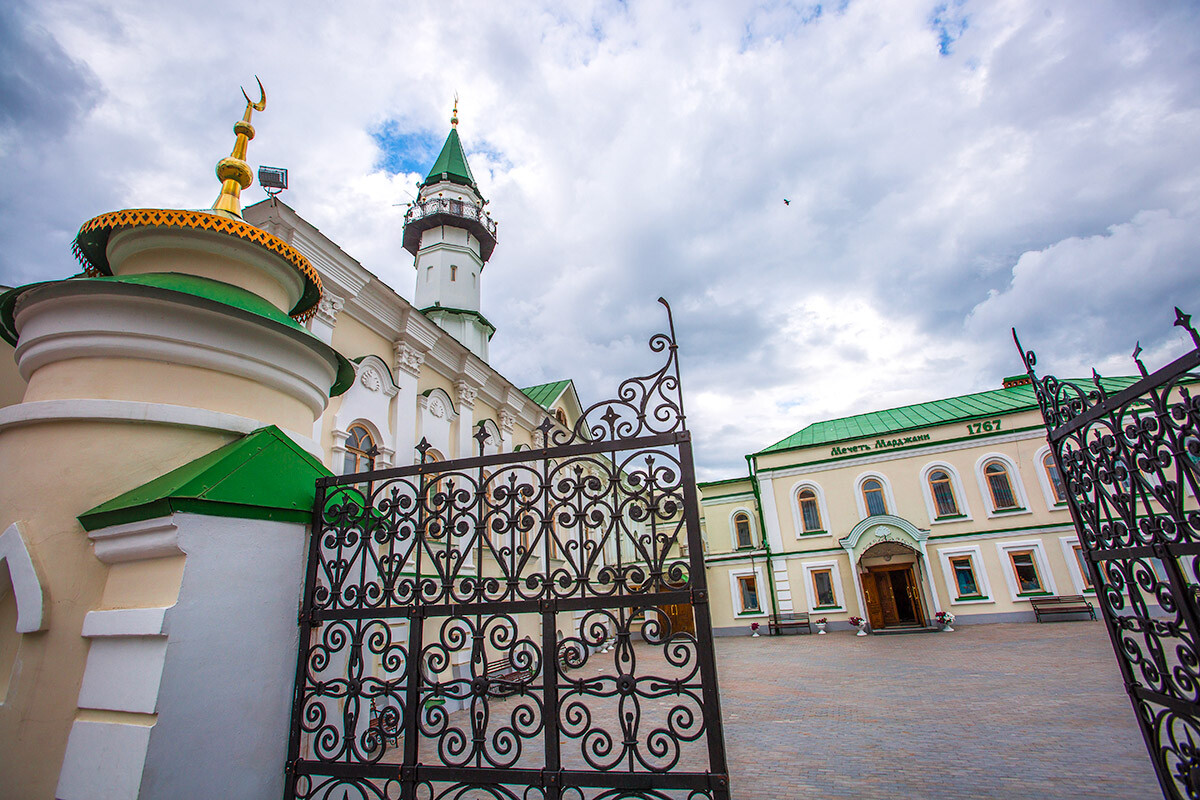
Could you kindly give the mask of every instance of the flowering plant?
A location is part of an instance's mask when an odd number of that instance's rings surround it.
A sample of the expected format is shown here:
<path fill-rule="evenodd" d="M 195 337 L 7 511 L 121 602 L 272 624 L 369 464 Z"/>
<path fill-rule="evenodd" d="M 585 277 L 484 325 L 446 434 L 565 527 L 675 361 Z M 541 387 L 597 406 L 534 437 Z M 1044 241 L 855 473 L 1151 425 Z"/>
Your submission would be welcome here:
<path fill-rule="evenodd" d="M 944 611 L 939 611 L 935 616 L 938 623 L 942 625 L 949 625 L 953 624 L 955 618 L 951 613 Z"/>
<path fill-rule="evenodd" d="M 817 625 L 818 624 L 823 624 L 827 623 L 827 618 L 823 617 L 816 620 Z"/>
<path fill-rule="evenodd" d="M 753 631 L 757 631 L 759 627 L 759 623 L 757 621 L 750 623 L 751 630 Z"/>
<path fill-rule="evenodd" d="M 865 621 L 863 618 L 856 616 L 851 616 L 848 621 L 852 626 L 857 627 L 861 625 Z"/>

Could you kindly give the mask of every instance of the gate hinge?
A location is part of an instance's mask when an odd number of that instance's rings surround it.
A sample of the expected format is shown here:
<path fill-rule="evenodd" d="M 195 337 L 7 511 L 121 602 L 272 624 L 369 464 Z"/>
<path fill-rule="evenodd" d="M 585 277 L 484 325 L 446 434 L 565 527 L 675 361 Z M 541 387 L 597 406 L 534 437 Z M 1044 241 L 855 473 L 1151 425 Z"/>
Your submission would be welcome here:
<path fill-rule="evenodd" d="M 710 790 L 715 789 L 727 790 L 729 785 L 728 775 L 724 773 L 708 773 L 708 781 Z"/>
<path fill-rule="evenodd" d="M 708 604 L 708 592 L 704 589 L 691 589 L 691 601 L 692 605 Z"/>

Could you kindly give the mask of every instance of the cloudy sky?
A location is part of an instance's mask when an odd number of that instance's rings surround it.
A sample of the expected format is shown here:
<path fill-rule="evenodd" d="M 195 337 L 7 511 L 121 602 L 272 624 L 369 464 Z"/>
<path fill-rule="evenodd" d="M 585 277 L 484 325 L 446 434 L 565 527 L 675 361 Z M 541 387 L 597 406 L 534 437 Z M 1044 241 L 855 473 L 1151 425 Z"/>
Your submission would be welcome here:
<path fill-rule="evenodd" d="M 491 363 L 521 386 L 573 376 L 586 403 L 607 396 L 619 380 L 654 364 L 644 339 L 663 322 L 656 296 L 672 300 L 681 345 L 687 406 L 702 479 L 743 473 L 743 457 L 817 420 L 990 388 L 1021 368 L 1008 329 L 1014 325 L 1048 372 L 1128 374 L 1135 340 L 1153 368 L 1186 349 L 1171 306 L 1200 311 L 1200 9 L 1185 2 L 970 0 L 662 3 L 70 2 L 25 0 L 0 6 L 0 283 L 15 284 L 73 273 L 69 244 L 80 223 L 99 212 L 133 206 L 207 207 L 219 191 L 212 167 L 232 146 L 231 125 L 244 107 L 238 88 L 260 76 L 269 95 L 248 160 L 290 168 L 288 203 L 406 297 L 412 298 L 412 258 L 400 248 L 403 208 L 447 133 L 451 98 L 460 94 L 460 129 L 473 170 L 500 226 L 500 244 L 484 275 L 484 312 L 498 327 Z"/>

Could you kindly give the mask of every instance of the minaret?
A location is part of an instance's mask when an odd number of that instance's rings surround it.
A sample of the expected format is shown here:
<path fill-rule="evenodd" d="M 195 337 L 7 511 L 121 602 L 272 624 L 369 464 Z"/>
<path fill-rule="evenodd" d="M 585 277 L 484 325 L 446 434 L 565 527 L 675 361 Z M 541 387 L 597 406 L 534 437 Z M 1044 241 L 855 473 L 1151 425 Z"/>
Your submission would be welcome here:
<path fill-rule="evenodd" d="M 458 119 L 456 98 L 448 137 L 427 177 L 419 186 L 418 200 L 406 212 L 403 244 L 415 257 L 416 277 L 415 306 L 484 361 L 488 361 L 488 342 L 496 330 L 480 312 L 480 289 L 482 272 L 496 245 L 496 224 L 489 216 L 462 149 L 457 129 Z"/>

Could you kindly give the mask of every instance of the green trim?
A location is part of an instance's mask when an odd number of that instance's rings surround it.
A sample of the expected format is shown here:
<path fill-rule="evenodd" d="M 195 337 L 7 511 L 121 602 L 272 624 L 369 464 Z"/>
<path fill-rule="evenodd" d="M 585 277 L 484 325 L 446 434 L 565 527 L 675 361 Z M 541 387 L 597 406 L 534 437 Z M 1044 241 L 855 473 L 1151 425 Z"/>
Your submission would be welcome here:
<path fill-rule="evenodd" d="M 697 487 L 701 488 L 738 482 L 750 482 L 751 480 L 750 476 L 746 476 L 742 477 L 732 478 L 705 482 L 698 482 Z"/>
<path fill-rule="evenodd" d="M 1025 598 L 1043 596 L 1054 596 L 1051 592 L 1043 590 L 1035 592 L 1018 592 L 1017 595 L 1020 598 Z"/>
<path fill-rule="evenodd" d="M 949 521 L 967 519 L 969 518 L 964 514 L 958 514 L 954 515 L 940 516 L 934 518 L 934 522 Z"/>
<path fill-rule="evenodd" d="M 803 531 L 801 534 L 802 537 L 809 536 L 826 536 L 831 535 L 829 531 L 822 529 L 821 530 L 807 531 Z"/>
<path fill-rule="evenodd" d="M 489 329 L 488 338 L 490 340 L 496 331 L 496 327 L 485 318 L 480 312 L 471 310 L 445 306 L 436 305 L 420 309 L 421 313 L 427 316 L 436 312 L 443 312 L 451 314 L 473 317 L 479 320 L 483 325 Z"/>
<path fill-rule="evenodd" d="M 772 467 L 763 467 L 758 471 L 775 472 L 794 469 L 798 466 L 806 467 L 833 462 L 845 461 L 887 453 L 894 453 L 968 441 L 983 441 L 994 437 L 1034 431 L 1044 432 L 1045 428 L 1039 424 L 1027 427 L 1015 428 L 1004 431 L 940 440 L 932 440 L 884 450 L 873 450 Z M 751 455 L 756 458 L 761 455 L 773 455 L 786 451 L 781 450 L 768 453 L 762 452 Z M 813 446 L 798 446 L 788 450 L 809 449 Z"/>
<path fill-rule="evenodd" d="M 761 539 L 765 553 L 771 601 L 771 612 L 777 619 L 779 615 L 778 602 L 775 585 L 772 557 L 769 540 L 766 533 L 765 518 L 762 510 L 762 506 L 758 483 L 750 456 L 746 456 L 748 473 L 750 477 L 750 482 L 753 492 Z"/>
<path fill-rule="evenodd" d="M 1028 512 L 1029 509 L 1022 507 L 1013 507 L 1015 508 L 993 509 L 992 514 L 1011 514 L 1015 513 Z"/>
<path fill-rule="evenodd" d="M 982 595 L 966 595 L 964 596 L 960 596 L 955 598 L 956 601 L 974 601 L 987 600 L 992 599 L 988 596 Z"/>
<path fill-rule="evenodd" d="M 173 513 L 192 513 L 217 516 L 305 523 L 311 521 L 316 479 L 333 475 L 321 462 L 301 448 L 274 425 L 259 429 L 89 510 L 77 517 L 85 530 L 92 531 L 105 527 L 167 516 Z"/>
<path fill-rule="evenodd" d="M 565 379 L 523 388 L 521 388 L 521 392 L 544 409 L 548 410 L 553 403 L 558 400 L 572 383 L 572 379 Z"/>
<path fill-rule="evenodd" d="M 834 611 L 843 610 L 843 606 L 834 604 L 836 605 L 816 606 L 813 607 L 812 611 Z"/>
<path fill-rule="evenodd" d="M 182 273 L 165 272 L 141 274 L 93 277 L 77 276 L 63 280 L 31 284 L 11 290 L 0 297 L 0 335 L 15 346 L 17 338 L 13 315 L 18 297 L 27 291 L 55 285 L 69 284 L 80 287 L 102 287 L 106 286 L 141 287 L 136 290 L 178 301 L 180 295 L 196 298 L 207 304 L 220 305 L 222 312 L 231 309 L 282 326 L 292 337 L 297 338 L 321 352 L 333 355 L 337 366 L 335 380 L 329 390 L 331 397 L 340 395 L 353 385 L 356 373 L 350 361 L 264 298 L 234 285 L 199 276 Z"/>
<path fill-rule="evenodd" d="M 960 538 L 972 536 L 991 536 L 1029 531 L 1030 532 L 1055 528 L 1072 527 L 1073 523 L 1069 520 L 1063 523 L 1050 523 L 1042 525 L 1037 525 L 982 531 L 974 531 L 962 533 L 930 535 L 927 540 Z"/>

